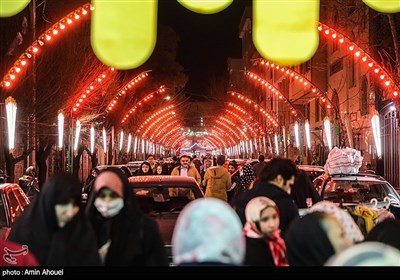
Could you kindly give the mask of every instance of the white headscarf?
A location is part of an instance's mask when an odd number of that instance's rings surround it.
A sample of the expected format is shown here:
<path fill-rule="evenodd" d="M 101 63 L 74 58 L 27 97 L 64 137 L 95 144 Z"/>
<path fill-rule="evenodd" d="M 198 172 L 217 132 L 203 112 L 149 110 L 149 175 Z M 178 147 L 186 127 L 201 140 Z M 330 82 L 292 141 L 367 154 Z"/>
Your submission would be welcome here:
<path fill-rule="evenodd" d="M 235 265 L 239 265 L 243 263 L 245 251 L 245 240 L 242 234 L 242 225 L 239 218 L 233 209 L 226 203 L 218 199 L 212 198 L 194 200 L 185 207 L 178 218 L 174 231 L 172 239 L 172 244 L 173 260 L 175 264 L 188 263 L 214 262 Z"/>

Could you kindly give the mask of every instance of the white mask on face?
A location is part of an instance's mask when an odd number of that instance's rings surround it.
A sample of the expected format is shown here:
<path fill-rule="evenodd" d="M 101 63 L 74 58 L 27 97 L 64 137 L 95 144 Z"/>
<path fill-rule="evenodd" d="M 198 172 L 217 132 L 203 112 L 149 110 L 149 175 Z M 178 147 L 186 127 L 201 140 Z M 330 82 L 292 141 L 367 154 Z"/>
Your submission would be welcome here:
<path fill-rule="evenodd" d="M 117 215 L 123 207 L 124 206 L 124 202 L 122 198 L 118 198 L 112 199 L 113 200 L 107 202 L 102 199 L 98 198 L 96 199 L 95 200 L 94 205 L 98 211 L 102 214 L 103 217 L 107 218 L 111 218 Z"/>

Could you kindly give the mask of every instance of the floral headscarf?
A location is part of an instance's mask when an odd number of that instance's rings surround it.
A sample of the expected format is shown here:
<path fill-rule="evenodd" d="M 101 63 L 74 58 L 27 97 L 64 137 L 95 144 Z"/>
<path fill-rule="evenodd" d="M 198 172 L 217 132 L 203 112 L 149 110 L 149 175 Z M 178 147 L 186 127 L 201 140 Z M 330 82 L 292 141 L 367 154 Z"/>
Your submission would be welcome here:
<path fill-rule="evenodd" d="M 320 201 L 311 207 L 308 211 L 308 213 L 318 212 L 322 212 L 326 213 L 331 214 L 340 222 L 347 237 L 350 240 L 354 243 L 361 242 L 364 240 L 364 236 L 352 217 L 347 212 L 340 208 L 334 203 L 329 201 Z"/>
<path fill-rule="evenodd" d="M 188 263 L 214 262 L 235 265 L 239 265 L 243 263 L 245 252 L 245 240 L 242 234 L 242 225 L 239 218 L 233 209 L 227 204 L 219 199 L 211 198 L 198 199 L 191 202 L 185 207 L 179 216 L 175 227 L 172 239 L 172 244 L 173 260 L 175 264 Z"/>

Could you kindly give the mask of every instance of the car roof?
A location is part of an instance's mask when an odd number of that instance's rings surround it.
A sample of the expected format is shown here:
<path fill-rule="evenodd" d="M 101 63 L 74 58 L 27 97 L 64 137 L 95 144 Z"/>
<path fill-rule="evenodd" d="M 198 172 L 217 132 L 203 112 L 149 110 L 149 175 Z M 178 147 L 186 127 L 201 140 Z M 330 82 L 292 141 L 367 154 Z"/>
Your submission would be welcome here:
<path fill-rule="evenodd" d="M 193 177 L 175 176 L 166 175 L 166 176 L 155 175 L 151 175 L 149 176 L 138 176 L 130 177 L 128 178 L 129 182 L 134 184 L 134 187 L 151 186 L 155 186 L 152 184 L 157 184 L 157 186 L 166 186 L 179 185 L 179 187 L 184 187 L 199 186 Z"/>
<path fill-rule="evenodd" d="M 298 168 L 305 171 L 320 171 L 324 172 L 324 168 L 323 166 L 309 165 L 297 165 L 297 169 Z"/>
<path fill-rule="evenodd" d="M 353 181 L 358 180 L 356 181 L 361 181 L 380 182 L 387 182 L 384 178 L 378 175 L 368 174 L 370 173 L 363 173 L 361 172 L 357 174 L 326 174 L 328 173 L 323 174 L 316 178 L 324 178 L 329 177 L 333 180 Z"/>

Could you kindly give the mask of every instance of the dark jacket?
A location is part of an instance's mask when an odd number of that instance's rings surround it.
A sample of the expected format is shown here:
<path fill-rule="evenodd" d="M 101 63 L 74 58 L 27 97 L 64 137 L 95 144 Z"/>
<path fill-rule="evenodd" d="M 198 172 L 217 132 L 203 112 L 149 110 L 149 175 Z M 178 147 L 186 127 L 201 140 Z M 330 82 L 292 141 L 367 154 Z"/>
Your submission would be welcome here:
<path fill-rule="evenodd" d="M 254 266 L 275 266 L 272 255 L 268 243 L 263 239 L 252 238 L 246 237 L 246 252 L 244 265 Z"/>

